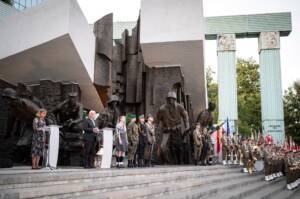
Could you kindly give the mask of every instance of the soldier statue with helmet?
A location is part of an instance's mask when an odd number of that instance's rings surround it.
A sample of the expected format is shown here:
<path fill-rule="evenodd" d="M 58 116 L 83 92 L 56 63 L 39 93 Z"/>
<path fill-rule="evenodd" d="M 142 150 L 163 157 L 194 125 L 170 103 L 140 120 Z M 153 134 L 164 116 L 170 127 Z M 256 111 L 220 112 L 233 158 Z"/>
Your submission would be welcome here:
<path fill-rule="evenodd" d="M 164 163 L 170 163 L 171 161 L 170 157 L 170 153 L 172 153 L 176 164 L 183 164 L 182 158 L 183 154 L 183 141 L 181 125 L 182 119 L 184 123 L 185 129 L 189 129 L 189 118 L 187 113 L 184 107 L 180 104 L 176 102 L 177 97 L 175 92 L 169 92 L 167 96 L 167 102 L 165 105 L 161 106 L 157 114 L 157 123 L 161 122 L 163 129 L 162 141 L 160 146 L 161 150 L 162 156 Z"/>

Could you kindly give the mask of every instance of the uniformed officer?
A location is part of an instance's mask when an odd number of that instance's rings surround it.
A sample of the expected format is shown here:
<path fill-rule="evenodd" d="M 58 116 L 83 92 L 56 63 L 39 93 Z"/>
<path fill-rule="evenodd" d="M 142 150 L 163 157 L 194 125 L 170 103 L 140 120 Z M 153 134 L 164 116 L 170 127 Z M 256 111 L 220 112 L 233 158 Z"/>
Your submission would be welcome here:
<path fill-rule="evenodd" d="M 243 138 L 242 141 L 243 139 L 243 143 L 241 147 L 241 151 L 243 155 L 243 171 L 244 173 L 248 173 L 248 170 L 247 170 L 249 162 L 248 164 L 248 161 L 250 156 L 250 152 L 248 147 L 247 144 L 247 139 Z"/>
<path fill-rule="evenodd" d="M 154 147 L 156 141 L 155 134 L 155 126 L 153 124 L 154 119 L 152 115 L 150 114 L 148 114 L 147 119 L 147 123 L 145 124 L 146 128 L 147 143 L 145 147 L 145 152 L 144 156 L 145 160 L 145 164 L 147 167 L 152 166 L 153 168 L 154 164 L 152 162 L 152 155 Z"/>
<path fill-rule="evenodd" d="M 227 132 L 227 164 L 231 165 L 232 163 L 231 158 L 231 154 L 233 150 L 233 145 L 232 141 L 230 137 L 230 132 Z"/>
<path fill-rule="evenodd" d="M 233 149 L 233 164 L 237 165 L 238 164 L 237 161 L 237 156 L 239 149 L 240 145 L 239 147 L 239 142 L 237 137 L 236 136 L 236 132 L 233 132 L 233 136 L 231 140 L 232 141 Z"/>
<path fill-rule="evenodd" d="M 135 156 L 139 140 L 139 136 L 138 127 L 136 123 L 135 124 L 136 119 L 136 115 L 133 114 L 129 117 L 131 118 L 127 128 L 128 144 L 128 167 L 134 167 L 133 161 Z"/>
<path fill-rule="evenodd" d="M 138 159 L 138 167 L 143 167 L 145 166 L 144 162 L 144 158 L 145 146 L 147 142 L 147 139 L 145 129 L 145 119 L 144 115 L 140 115 L 142 116 L 139 116 L 139 121 L 137 125 L 138 125 L 139 138 L 138 151 L 137 149 Z"/>
<path fill-rule="evenodd" d="M 285 167 L 286 179 L 287 189 L 289 190 L 291 190 L 295 187 L 293 186 L 292 185 L 292 171 L 291 169 L 293 165 L 293 161 L 291 155 L 291 151 L 287 151 L 286 154 L 285 159 L 284 157 Z"/>
<path fill-rule="evenodd" d="M 193 132 L 194 150 L 194 157 L 195 167 L 198 163 L 198 159 L 199 160 L 202 148 L 203 147 L 202 143 L 202 139 L 200 129 L 200 123 L 196 123 L 195 128 L 195 130 Z"/>
<path fill-rule="evenodd" d="M 228 149 L 227 142 L 226 132 L 224 131 L 222 131 L 222 136 L 221 140 L 222 146 L 222 155 L 223 165 L 227 165 L 226 161 L 227 153 Z"/>
<path fill-rule="evenodd" d="M 264 160 L 265 177 L 265 180 L 268 181 L 273 180 L 273 178 L 271 174 L 271 163 L 272 159 L 271 150 L 270 152 L 271 145 L 267 143 L 266 145 L 265 143 L 265 147 L 263 152 Z"/>

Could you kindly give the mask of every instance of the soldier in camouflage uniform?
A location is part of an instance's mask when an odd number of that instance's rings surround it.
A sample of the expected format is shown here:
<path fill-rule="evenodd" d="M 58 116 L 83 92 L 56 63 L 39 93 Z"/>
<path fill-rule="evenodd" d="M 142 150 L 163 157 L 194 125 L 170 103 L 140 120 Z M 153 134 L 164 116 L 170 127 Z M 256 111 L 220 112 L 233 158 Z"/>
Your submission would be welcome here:
<path fill-rule="evenodd" d="M 145 160 L 145 164 L 148 168 L 150 166 L 154 167 L 154 164 L 152 162 L 152 155 L 154 147 L 156 141 L 155 134 L 155 126 L 153 124 L 154 119 L 152 115 L 150 113 L 147 117 L 147 123 L 145 125 L 147 139 L 147 143 L 145 147 L 145 152 L 144 156 Z"/>
<path fill-rule="evenodd" d="M 202 149 L 202 138 L 200 130 L 200 123 L 196 123 L 196 128 L 193 132 L 194 148 L 194 158 L 195 166 L 196 166 L 200 157 Z"/>
<path fill-rule="evenodd" d="M 134 157 L 136 153 L 137 148 L 139 140 L 138 126 L 137 125 L 135 122 L 136 120 L 136 115 L 131 114 L 131 120 L 129 124 L 128 125 L 127 129 L 128 143 L 128 167 L 134 167 L 133 163 Z"/>

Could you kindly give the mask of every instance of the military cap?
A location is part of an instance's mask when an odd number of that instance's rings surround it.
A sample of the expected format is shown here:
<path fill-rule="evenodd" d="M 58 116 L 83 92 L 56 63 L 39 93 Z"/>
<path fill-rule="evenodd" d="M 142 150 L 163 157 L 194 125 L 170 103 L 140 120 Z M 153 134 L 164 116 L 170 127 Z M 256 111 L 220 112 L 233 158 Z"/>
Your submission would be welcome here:
<path fill-rule="evenodd" d="M 153 118 L 152 114 L 148 114 L 147 116 L 147 120 L 150 116 L 151 117 Z"/>
<path fill-rule="evenodd" d="M 247 138 L 242 138 L 242 141 L 245 141 L 246 139 Z"/>
<path fill-rule="evenodd" d="M 231 133 L 234 135 L 237 133 L 235 132 Z"/>
<path fill-rule="evenodd" d="M 143 114 L 139 116 L 139 119 L 144 118 L 145 118 L 144 114 Z"/>
<path fill-rule="evenodd" d="M 176 93 L 172 91 L 170 92 L 168 92 L 168 94 L 166 98 L 170 98 L 177 99 Z"/>
<path fill-rule="evenodd" d="M 132 119 L 136 118 L 136 115 L 135 114 L 131 114 L 130 118 Z"/>
<path fill-rule="evenodd" d="M 6 98 L 17 99 L 17 95 L 15 90 L 11 88 L 8 88 L 4 89 L 4 90 L 2 94 L 2 98 Z"/>
<path fill-rule="evenodd" d="M 211 127 L 207 127 L 207 130 L 211 130 Z"/>

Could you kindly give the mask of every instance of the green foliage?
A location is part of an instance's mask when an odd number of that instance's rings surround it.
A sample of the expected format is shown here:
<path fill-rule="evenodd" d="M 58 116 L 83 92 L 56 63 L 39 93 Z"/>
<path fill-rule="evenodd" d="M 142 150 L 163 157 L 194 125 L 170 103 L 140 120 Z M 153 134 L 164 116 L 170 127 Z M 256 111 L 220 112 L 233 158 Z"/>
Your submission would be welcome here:
<path fill-rule="evenodd" d="M 212 69 L 209 65 L 206 71 L 207 88 L 208 102 L 213 101 L 216 103 L 216 107 L 218 107 L 218 85 L 216 81 L 214 80 L 213 76 L 216 72 L 212 70 Z M 214 116 L 214 123 L 217 123 L 218 117 L 218 109 L 216 109 L 213 114 Z"/>
<path fill-rule="evenodd" d="M 251 124 L 254 130 L 261 129 L 261 107 L 260 88 L 260 84 L 259 65 L 251 58 L 247 59 L 237 58 L 237 64 L 236 62 L 237 72 L 237 89 L 238 111 L 239 119 L 238 123 L 239 133 L 244 134 L 250 137 L 251 131 Z M 208 101 L 215 101 L 218 108 L 218 85 L 213 76 L 215 73 L 209 65 L 206 71 L 207 86 L 208 94 Z M 217 123 L 218 113 L 218 109 L 214 113 L 214 123 Z"/>
<path fill-rule="evenodd" d="M 236 62 L 237 72 L 237 78 L 238 112 L 239 117 L 238 126 L 240 134 L 245 134 L 250 135 L 250 126 L 257 130 L 261 128 L 261 107 L 260 86 L 260 82 L 259 65 L 251 58 L 247 59 L 237 58 L 237 64 Z"/>
<path fill-rule="evenodd" d="M 284 106 L 284 112 L 285 130 L 287 135 L 289 136 L 291 135 L 296 143 L 300 144 L 300 80 L 298 79 L 290 86 L 284 91 L 284 100 L 283 98 Z"/>

